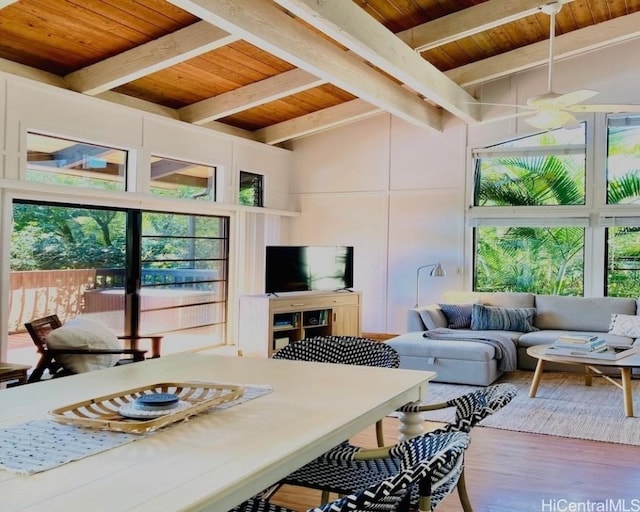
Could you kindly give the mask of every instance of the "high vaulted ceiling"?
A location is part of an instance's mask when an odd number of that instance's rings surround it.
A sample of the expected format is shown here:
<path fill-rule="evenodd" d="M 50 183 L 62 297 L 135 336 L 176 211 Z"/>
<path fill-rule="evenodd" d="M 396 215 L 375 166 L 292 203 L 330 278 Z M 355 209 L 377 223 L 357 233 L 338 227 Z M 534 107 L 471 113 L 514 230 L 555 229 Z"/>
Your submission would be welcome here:
<path fill-rule="evenodd" d="M 440 130 L 445 112 L 471 123 L 480 121 L 480 109 L 469 87 L 545 63 L 548 55 L 549 17 L 539 11 L 543 0 L 0 0 L 0 70 L 129 106 L 271 144 L 275 144 L 385 111 L 417 125 Z M 562 0 L 565 4 L 557 16 L 555 54 L 558 59 L 640 36 L 640 0 Z"/>

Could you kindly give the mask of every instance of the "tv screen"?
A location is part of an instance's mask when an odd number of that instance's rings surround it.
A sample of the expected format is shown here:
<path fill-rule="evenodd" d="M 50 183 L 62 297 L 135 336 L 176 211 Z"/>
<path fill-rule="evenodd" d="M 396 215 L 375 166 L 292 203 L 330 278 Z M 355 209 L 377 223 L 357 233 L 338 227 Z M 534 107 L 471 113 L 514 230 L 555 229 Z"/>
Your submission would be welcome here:
<path fill-rule="evenodd" d="M 289 292 L 293 291 L 334 290 L 345 289 L 353 287 L 353 247 L 349 246 L 266 246 L 265 276 L 265 293 Z"/>

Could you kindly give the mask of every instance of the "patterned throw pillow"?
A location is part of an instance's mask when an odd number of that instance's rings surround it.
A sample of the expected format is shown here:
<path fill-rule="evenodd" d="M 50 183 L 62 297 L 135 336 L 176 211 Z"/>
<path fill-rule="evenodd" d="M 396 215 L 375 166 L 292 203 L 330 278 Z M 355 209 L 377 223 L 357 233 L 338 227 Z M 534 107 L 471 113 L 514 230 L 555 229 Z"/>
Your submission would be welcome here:
<path fill-rule="evenodd" d="M 611 321 L 609 329 L 610 334 L 634 338 L 640 337 L 640 316 L 620 314 L 611 314 Z"/>
<path fill-rule="evenodd" d="M 472 304 L 438 304 L 448 323 L 448 327 L 452 329 L 457 329 L 470 328 L 472 315 Z"/>
<path fill-rule="evenodd" d="M 528 332 L 537 330 L 533 325 L 533 320 L 536 310 L 535 308 L 508 308 L 487 306 L 475 303 L 472 307 L 471 330 L 503 330 L 523 332 Z"/>

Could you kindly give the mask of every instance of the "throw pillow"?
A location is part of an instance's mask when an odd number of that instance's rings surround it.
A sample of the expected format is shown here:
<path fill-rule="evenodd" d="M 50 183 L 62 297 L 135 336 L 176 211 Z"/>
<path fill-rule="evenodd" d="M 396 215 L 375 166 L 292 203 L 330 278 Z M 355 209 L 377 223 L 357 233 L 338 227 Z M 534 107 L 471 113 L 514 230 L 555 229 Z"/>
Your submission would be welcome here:
<path fill-rule="evenodd" d="M 53 349 L 75 348 L 104 349 L 114 349 L 118 350 L 122 348 L 115 334 L 99 323 L 84 318 L 78 317 L 66 322 L 63 326 L 52 331 L 46 336 L 46 344 Z M 66 354 L 55 358 L 65 368 L 76 373 L 82 373 L 114 366 L 120 359 L 120 354 L 100 354 L 96 355 Z"/>
<path fill-rule="evenodd" d="M 438 304 L 447 320 L 449 328 L 456 329 L 470 328 L 472 315 L 472 304 Z"/>
<path fill-rule="evenodd" d="M 640 316 L 620 314 L 611 314 L 611 321 L 609 329 L 610 334 L 634 338 L 640 337 Z"/>
<path fill-rule="evenodd" d="M 528 332 L 537 330 L 533 325 L 533 318 L 535 314 L 535 308 L 508 308 L 487 306 L 479 304 L 473 304 L 472 309 L 471 330 L 503 330 L 523 332 Z"/>

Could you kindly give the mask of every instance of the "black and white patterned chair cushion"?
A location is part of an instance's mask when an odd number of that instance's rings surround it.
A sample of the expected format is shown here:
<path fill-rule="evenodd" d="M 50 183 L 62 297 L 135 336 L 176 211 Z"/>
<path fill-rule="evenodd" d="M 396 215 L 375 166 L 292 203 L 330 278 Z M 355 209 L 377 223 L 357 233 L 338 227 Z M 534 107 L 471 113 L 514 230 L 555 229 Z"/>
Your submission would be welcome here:
<path fill-rule="evenodd" d="M 273 355 L 273 359 L 280 359 L 345 364 L 394 368 L 398 368 L 400 362 L 398 353 L 389 345 L 364 338 L 349 336 L 318 336 L 289 343 Z"/>
<path fill-rule="evenodd" d="M 433 499 L 432 489 L 433 475 L 452 474 L 451 468 L 461 467 L 463 455 L 469 444 L 469 435 L 462 432 L 443 432 L 426 434 L 404 442 L 397 453 L 401 462 L 401 470 L 374 485 L 317 508 L 309 509 L 309 512 L 346 512 L 403 511 L 408 509 L 411 494 L 415 491 L 428 502 L 429 498 Z M 287 509 L 258 499 L 252 499 L 235 508 L 231 512 L 292 512 Z"/>
<path fill-rule="evenodd" d="M 356 489 L 372 486 L 398 472 L 402 469 L 401 454 L 408 440 L 391 448 L 388 457 L 360 460 L 370 449 L 354 446 L 347 442 L 340 444 L 306 465 L 287 476 L 281 483 L 306 487 L 342 494 L 347 494 Z M 516 396 L 517 390 L 512 384 L 498 384 L 472 392 L 442 403 L 427 405 L 408 405 L 399 409 L 400 411 L 417 412 L 453 407 L 456 411 L 456 420 L 442 428 L 437 432 L 452 432 L 459 431 L 467 433 L 480 421 L 505 406 Z M 432 480 L 436 482 L 443 480 L 441 484 L 433 489 L 431 502 L 433 509 L 447 495 L 451 492 L 457 483 L 458 478 L 455 473 L 448 479 L 446 474 L 434 474 Z M 463 471 L 461 467 L 454 471 L 459 474 Z M 413 502 L 418 498 L 414 491 Z"/>

